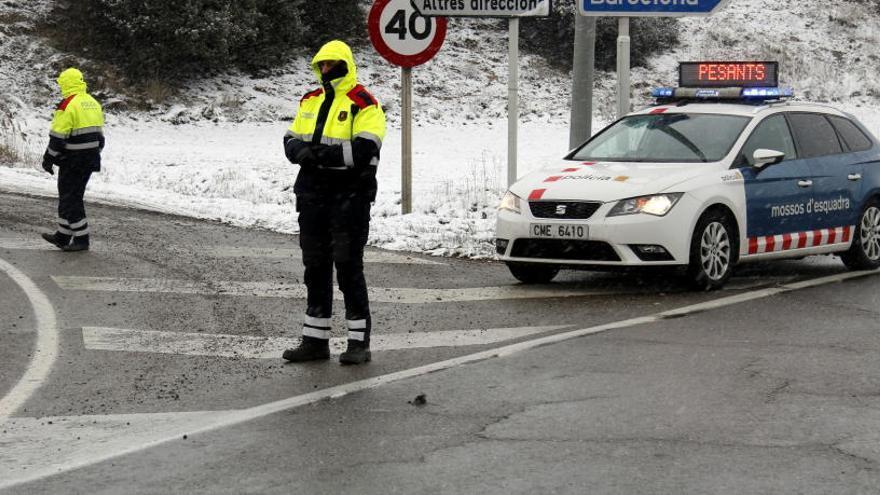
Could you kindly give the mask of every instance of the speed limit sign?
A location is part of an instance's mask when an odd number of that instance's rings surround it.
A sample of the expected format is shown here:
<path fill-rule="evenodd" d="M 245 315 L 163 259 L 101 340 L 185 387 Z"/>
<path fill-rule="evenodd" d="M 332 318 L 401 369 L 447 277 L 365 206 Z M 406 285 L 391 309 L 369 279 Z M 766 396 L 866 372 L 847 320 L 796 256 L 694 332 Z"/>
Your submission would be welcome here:
<path fill-rule="evenodd" d="M 447 23 L 444 17 L 424 17 L 412 5 L 410 0 L 376 0 L 369 13 L 368 26 L 370 38 L 378 53 L 391 63 L 402 67 L 409 68 L 422 64 L 431 59 L 439 50 L 445 38 Z"/>

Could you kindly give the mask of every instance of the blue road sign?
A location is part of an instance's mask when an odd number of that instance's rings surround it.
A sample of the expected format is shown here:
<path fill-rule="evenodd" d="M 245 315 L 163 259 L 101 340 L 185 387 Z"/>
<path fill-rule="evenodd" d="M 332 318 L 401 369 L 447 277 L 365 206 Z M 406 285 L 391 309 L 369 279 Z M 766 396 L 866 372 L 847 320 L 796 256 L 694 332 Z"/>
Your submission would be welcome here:
<path fill-rule="evenodd" d="M 693 15 L 707 15 L 717 11 L 724 7 L 730 0 L 579 0 L 579 14 L 589 16 L 667 16 L 671 17 Z"/>

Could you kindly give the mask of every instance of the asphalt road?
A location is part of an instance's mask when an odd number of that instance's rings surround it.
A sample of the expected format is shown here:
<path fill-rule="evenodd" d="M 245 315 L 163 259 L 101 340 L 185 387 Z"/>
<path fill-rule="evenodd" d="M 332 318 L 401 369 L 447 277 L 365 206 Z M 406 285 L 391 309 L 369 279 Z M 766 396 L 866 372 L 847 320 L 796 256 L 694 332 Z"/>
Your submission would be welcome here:
<path fill-rule="evenodd" d="M 132 210 L 88 205 L 94 248 L 86 253 L 63 253 L 41 243 L 38 232 L 51 230 L 54 201 L 0 193 L 0 493 L 599 493 L 871 493 L 880 485 L 876 468 L 880 457 L 880 366 L 876 275 L 848 272 L 830 256 L 741 268 L 727 290 L 708 293 L 684 292 L 668 274 L 565 273 L 557 282 L 537 288 L 516 284 L 502 265 L 489 261 L 445 259 L 369 250 L 365 273 L 373 291 L 374 361 L 362 367 L 342 367 L 335 361 L 288 366 L 277 356 L 298 336 L 304 307 L 296 237 Z M 334 336 L 344 338 L 340 316 L 334 318 Z"/>

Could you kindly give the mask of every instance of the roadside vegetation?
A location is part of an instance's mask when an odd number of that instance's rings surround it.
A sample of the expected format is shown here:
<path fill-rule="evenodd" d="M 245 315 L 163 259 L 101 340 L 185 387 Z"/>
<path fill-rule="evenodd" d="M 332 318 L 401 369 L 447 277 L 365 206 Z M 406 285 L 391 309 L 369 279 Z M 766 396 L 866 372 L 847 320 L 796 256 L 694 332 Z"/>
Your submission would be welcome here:
<path fill-rule="evenodd" d="M 56 49 L 84 58 L 112 65 L 132 83 L 155 91 L 162 86 L 174 87 L 183 80 L 212 76 L 224 71 L 237 69 L 254 74 L 272 70 L 288 58 L 311 50 L 335 37 L 350 39 L 362 38 L 366 21 L 363 9 L 351 8 L 351 0 L 286 0 L 282 2 L 271 0 L 239 0 L 232 2 L 219 2 L 215 0 L 178 0 L 171 2 L 145 2 L 141 0 L 56 0 L 41 29 Z"/>
<path fill-rule="evenodd" d="M 551 15 L 545 18 L 525 18 L 521 23 L 521 36 L 524 48 L 542 56 L 554 67 L 564 70 L 570 70 L 572 66 L 572 55 L 574 48 L 574 33 L 577 4 L 572 0 L 557 0 L 552 3 Z M 678 20 L 674 18 L 648 17 L 633 17 L 631 21 L 631 64 L 635 67 L 642 67 L 656 54 L 665 52 L 676 46 L 679 40 L 680 29 Z M 595 57 L 596 69 L 611 72 L 616 71 L 616 45 L 618 33 L 618 20 L 614 17 L 597 17 Z"/>

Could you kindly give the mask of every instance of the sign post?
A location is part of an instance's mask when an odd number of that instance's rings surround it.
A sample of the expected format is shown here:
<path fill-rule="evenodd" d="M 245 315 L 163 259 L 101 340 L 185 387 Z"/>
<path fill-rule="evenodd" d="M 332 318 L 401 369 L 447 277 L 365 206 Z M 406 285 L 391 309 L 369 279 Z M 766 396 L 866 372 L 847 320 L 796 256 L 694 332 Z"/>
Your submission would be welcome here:
<path fill-rule="evenodd" d="M 410 0 L 376 0 L 369 13 L 368 22 L 368 29 L 371 41 L 378 53 L 391 63 L 401 67 L 401 129 L 402 135 L 401 172 L 401 206 L 403 215 L 412 212 L 412 99 L 411 68 L 429 61 L 439 50 L 445 39 L 447 20 L 441 17 L 433 18 L 426 17 L 414 9 Z"/>
<path fill-rule="evenodd" d="M 507 183 L 509 187 L 517 179 L 517 145 L 519 110 L 518 91 L 519 29 L 519 17 L 549 16 L 550 0 L 471 1 L 458 1 L 414 0 L 422 14 L 428 16 L 488 17 L 501 18 L 509 18 L 509 67 L 508 90 L 508 164 Z"/>
<path fill-rule="evenodd" d="M 655 16 L 676 17 L 698 15 L 709 15 L 723 8 L 731 0 L 642 0 L 638 1 L 614 0 L 579 0 L 578 10 L 581 15 L 588 16 L 620 16 L 617 46 L 618 95 L 618 118 L 630 112 L 630 53 L 629 18 L 636 16 Z"/>

